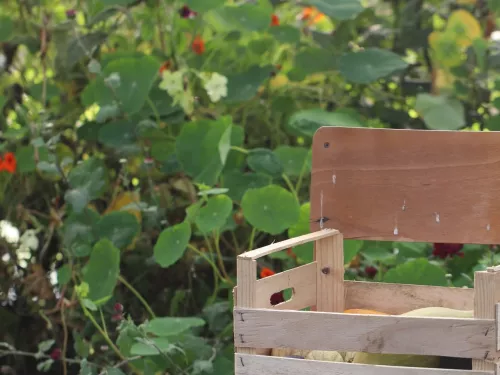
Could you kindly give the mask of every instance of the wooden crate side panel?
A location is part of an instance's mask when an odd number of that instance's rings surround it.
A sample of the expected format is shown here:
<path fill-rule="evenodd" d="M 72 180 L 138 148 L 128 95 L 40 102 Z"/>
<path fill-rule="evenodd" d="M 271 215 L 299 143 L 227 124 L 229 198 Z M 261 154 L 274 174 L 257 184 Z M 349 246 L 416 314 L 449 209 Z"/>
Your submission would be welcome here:
<path fill-rule="evenodd" d="M 242 345 L 255 348 L 287 348 L 317 350 L 359 351 L 373 353 L 429 355 L 434 355 L 493 360 L 497 360 L 495 319 L 463 319 L 397 316 L 366 315 L 335 313 L 296 311 L 280 311 L 265 309 L 253 309 L 237 308 L 234 312 L 234 325 L 235 345 Z"/>
<path fill-rule="evenodd" d="M 345 281 L 346 301 L 346 309 L 360 308 L 371 309 L 391 314 L 401 314 L 416 309 L 426 307 L 444 307 L 461 310 L 473 310 L 474 306 L 474 289 L 466 289 L 462 288 L 399 284 L 369 282 L 357 281 Z"/>
<path fill-rule="evenodd" d="M 409 375 L 495 375 L 493 371 L 450 370 L 446 369 L 422 368 L 387 366 L 365 365 L 361 364 L 341 363 L 317 361 L 288 358 L 260 356 L 254 355 L 236 354 L 235 361 L 236 375 L 301 375 Z"/>
<path fill-rule="evenodd" d="M 328 127 L 323 127 L 316 132 L 313 140 L 311 194 L 311 232 L 323 228 L 335 228 L 343 234 L 345 239 L 353 239 L 491 244 L 500 242 L 500 202 L 497 198 L 500 194 L 500 132 L 461 132 Z"/>

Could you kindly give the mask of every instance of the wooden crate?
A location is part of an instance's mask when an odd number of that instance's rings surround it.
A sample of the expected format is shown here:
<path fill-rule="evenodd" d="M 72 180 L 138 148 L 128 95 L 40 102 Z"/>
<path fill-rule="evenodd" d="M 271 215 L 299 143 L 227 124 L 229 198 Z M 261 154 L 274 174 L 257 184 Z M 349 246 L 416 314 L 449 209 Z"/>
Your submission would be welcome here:
<path fill-rule="evenodd" d="M 500 243 L 500 133 L 426 131 L 346 128 L 321 128 L 313 139 L 313 164 L 311 190 L 311 233 L 244 253 L 237 258 L 237 286 L 234 291 L 235 301 L 234 315 L 235 375 L 331 375 L 473 375 L 500 374 L 500 341 L 498 328 L 500 293 L 500 267 L 493 267 L 475 273 L 474 289 L 348 281 L 344 281 L 343 239 L 468 243 Z M 473 370 L 457 370 L 383 366 L 328 362 L 269 356 L 269 348 L 353 351 L 393 354 L 433 355 L 473 359 Z M 257 258 L 313 241 L 315 245 L 315 260 L 310 263 L 257 281 Z M 397 316 L 403 312 L 430 306 L 474 311 L 474 319 Z M 275 306 L 270 305 L 270 295 L 289 288 L 293 290 L 292 299 Z M 344 314 L 344 310 L 354 308 L 372 309 L 395 315 L 370 315 Z M 314 311 L 302 311 L 309 307 Z"/>

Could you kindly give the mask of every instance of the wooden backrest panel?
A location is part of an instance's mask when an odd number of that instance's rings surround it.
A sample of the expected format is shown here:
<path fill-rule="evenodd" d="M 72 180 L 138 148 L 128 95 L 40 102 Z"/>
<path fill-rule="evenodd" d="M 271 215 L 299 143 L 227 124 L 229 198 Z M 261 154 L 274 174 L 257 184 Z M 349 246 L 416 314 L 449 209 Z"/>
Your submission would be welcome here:
<path fill-rule="evenodd" d="M 313 141 L 311 195 L 311 232 L 324 228 L 339 229 L 346 239 L 362 239 L 373 240 L 492 244 L 500 243 L 500 132 L 472 132 L 324 127 L 316 132 Z"/>

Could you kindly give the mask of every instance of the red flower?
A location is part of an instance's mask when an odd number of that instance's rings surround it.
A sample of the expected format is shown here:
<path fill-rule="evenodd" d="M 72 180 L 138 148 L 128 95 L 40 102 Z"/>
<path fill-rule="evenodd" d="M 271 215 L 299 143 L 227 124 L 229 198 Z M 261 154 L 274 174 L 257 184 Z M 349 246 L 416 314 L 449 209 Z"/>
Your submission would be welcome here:
<path fill-rule="evenodd" d="M 76 16 L 76 11 L 74 9 L 70 9 L 66 11 L 66 17 L 69 19 L 74 19 Z"/>
<path fill-rule="evenodd" d="M 122 304 L 117 302 L 118 303 L 115 303 L 114 307 L 114 311 L 117 313 L 122 313 L 124 309 Z"/>
<path fill-rule="evenodd" d="M 369 266 L 365 267 L 365 274 L 370 278 L 374 278 L 378 271 L 376 267 L 372 266 Z"/>
<path fill-rule="evenodd" d="M 159 72 L 160 76 L 165 70 L 169 70 L 171 66 L 171 64 L 169 60 L 165 62 L 160 66 Z"/>
<path fill-rule="evenodd" d="M 3 163 L 0 157 L 0 171 L 5 169 L 7 171 L 12 174 L 15 173 L 17 166 L 17 162 L 15 157 L 13 153 L 12 152 L 8 152 L 8 153 L 4 155 L 4 158 Z"/>
<path fill-rule="evenodd" d="M 270 269 L 266 267 L 263 267 L 260 274 L 260 277 L 263 278 L 274 275 L 276 273 Z"/>
<path fill-rule="evenodd" d="M 280 25 L 280 21 L 279 18 L 276 14 L 272 14 L 271 21 L 271 26 L 278 26 Z"/>
<path fill-rule="evenodd" d="M 465 253 L 461 252 L 463 245 L 463 244 L 436 243 L 433 246 L 433 250 L 432 254 L 437 257 L 444 259 L 448 257 L 452 258 L 455 256 L 463 257 Z"/>
<path fill-rule="evenodd" d="M 61 357 L 61 349 L 57 348 L 54 348 L 50 354 L 51 359 L 54 360 L 59 360 Z"/>
<path fill-rule="evenodd" d="M 191 46 L 193 51 L 197 54 L 200 55 L 204 53 L 205 49 L 205 44 L 203 40 L 200 36 L 196 36 L 193 41 Z"/>
<path fill-rule="evenodd" d="M 179 11 L 180 16 L 183 18 L 188 19 L 188 18 L 190 19 L 194 18 L 197 14 L 197 12 L 195 12 L 192 10 L 186 5 L 184 5 Z"/>

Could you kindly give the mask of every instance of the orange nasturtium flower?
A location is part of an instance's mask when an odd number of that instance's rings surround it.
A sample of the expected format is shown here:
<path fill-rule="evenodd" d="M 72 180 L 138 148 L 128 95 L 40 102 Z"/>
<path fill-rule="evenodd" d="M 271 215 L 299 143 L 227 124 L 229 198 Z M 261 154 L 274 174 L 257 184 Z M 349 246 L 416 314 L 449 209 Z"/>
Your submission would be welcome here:
<path fill-rule="evenodd" d="M 271 21 L 271 26 L 278 26 L 280 25 L 280 21 L 279 18 L 276 14 L 272 14 Z"/>
<path fill-rule="evenodd" d="M 200 55 L 204 53 L 205 49 L 205 44 L 203 40 L 200 36 L 196 36 L 193 41 L 191 46 L 193 51 L 197 54 Z"/>
<path fill-rule="evenodd" d="M 275 273 L 274 271 L 266 267 L 263 267 L 260 273 L 260 277 L 263 278 L 274 275 Z"/>
<path fill-rule="evenodd" d="M 310 25 L 318 22 L 322 20 L 325 16 L 324 14 L 320 12 L 317 8 L 313 7 L 307 7 L 303 8 L 302 13 L 300 18 L 304 21 L 309 21 L 308 24 Z"/>
<path fill-rule="evenodd" d="M 161 65 L 159 70 L 159 74 L 162 75 L 162 74 L 165 70 L 169 70 L 171 66 L 171 64 L 170 60 L 165 61 L 162 65 Z"/>
<path fill-rule="evenodd" d="M 5 170 L 10 173 L 12 174 L 16 172 L 17 166 L 17 162 L 15 157 L 13 153 L 11 152 L 6 153 L 4 156 L 3 162 L 1 158 L 0 159 L 0 171 Z"/>

